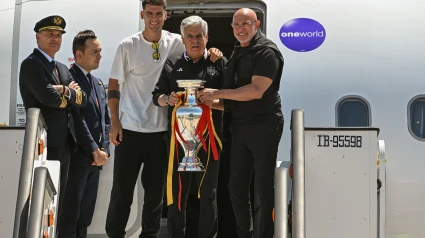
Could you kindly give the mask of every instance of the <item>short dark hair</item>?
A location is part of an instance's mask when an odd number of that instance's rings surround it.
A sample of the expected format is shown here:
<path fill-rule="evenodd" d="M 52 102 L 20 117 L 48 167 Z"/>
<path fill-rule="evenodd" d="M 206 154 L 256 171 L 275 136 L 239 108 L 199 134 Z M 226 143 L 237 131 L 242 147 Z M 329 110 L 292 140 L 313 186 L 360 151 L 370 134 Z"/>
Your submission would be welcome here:
<path fill-rule="evenodd" d="M 167 3 L 166 0 L 142 0 L 142 9 L 145 10 L 147 4 L 157 6 L 163 6 L 163 9 L 166 10 Z"/>
<path fill-rule="evenodd" d="M 85 50 L 86 45 L 85 44 L 88 39 L 97 39 L 97 37 L 93 31 L 91 30 L 83 30 L 85 31 L 81 31 L 74 37 L 72 49 L 73 51 L 74 57 L 76 57 L 76 51 L 80 51 L 84 52 Z"/>

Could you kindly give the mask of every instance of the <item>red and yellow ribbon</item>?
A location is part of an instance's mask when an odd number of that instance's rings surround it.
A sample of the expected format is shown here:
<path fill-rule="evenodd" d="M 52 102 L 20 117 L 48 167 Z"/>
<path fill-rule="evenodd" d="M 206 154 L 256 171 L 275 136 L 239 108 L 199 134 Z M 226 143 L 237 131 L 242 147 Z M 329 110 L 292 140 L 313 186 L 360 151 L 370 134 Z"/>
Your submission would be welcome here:
<path fill-rule="evenodd" d="M 203 149 L 208 152 L 208 158 L 204 174 L 201 181 L 201 186 L 208 166 L 210 155 L 211 148 L 215 160 L 218 160 L 218 153 L 216 141 L 219 145 L 220 149 L 222 149 L 222 143 L 216 132 L 213 122 L 212 117 L 212 110 L 207 106 L 201 103 L 200 107 L 202 108 L 202 114 L 199 122 L 195 131 L 195 135 L 200 139 Z M 171 125 L 171 132 L 170 148 L 168 168 L 167 177 L 167 186 L 166 190 L 167 198 L 167 205 L 173 204 L 172 177 L 173 173 L 174 157 L 175 153 L 178 153 L 178 145 L 177 136 L 185 143 L 187 143 L 182 136 L 178 126 L 176 112 L 182 103 L 181 97 L 182 99 L 183 92 L 179 92 L 178 95 L 180 97 L 180 101 L 176 104 L 172 112 Z M 180 176 L 179 177 L 179 186 L 178 207 L 181 211 L 181 194 L 182 188 Z M 204 137 L 204 133 L 208 133 L 209 140 L 208 149 Z M 200 189 L 199 187 L 198 194 L 198 199 L 200 196 Z M 177 155 L 177 166 L 179 163 L 178 154 Z"/>

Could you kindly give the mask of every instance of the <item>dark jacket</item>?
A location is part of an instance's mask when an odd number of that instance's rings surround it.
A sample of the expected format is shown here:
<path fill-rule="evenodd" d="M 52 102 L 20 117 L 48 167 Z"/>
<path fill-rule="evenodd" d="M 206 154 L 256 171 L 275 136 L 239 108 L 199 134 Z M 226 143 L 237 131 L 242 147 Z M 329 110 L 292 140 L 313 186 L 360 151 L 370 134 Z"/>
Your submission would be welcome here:
<path fill-rule="evenodd" d="M 75 149 L 76 139 L 73 120 L 71 110 L 74 107 L 84 107 L 87 102 L 86 92 L 82 91 L 76 91 L 70 88 L 70 101 L 65 96 L 61 96 L 58 92 L 52 85 L 67 85 L 74 80 L 69 72 L 67 67 L 63 64 L 56 62 L 58 74 L 59 72 L 59 80 L 54 73 L 54 67 L 42 53 L 38 49 L 34 49 L 33 53 L 28 56 L 22 63 L 20 68 L 19 81 L 20 91 L 26 111 L 30 108 L 39 108 L 48 128 L 47 139 L 47 147 L 55 147 L 59 149 L 66 149 L 67 144 L 71 151 Z"/>
<path fill-rule="evenodd" d="M 93 89 L 86 76 L 77 65 L 73 64 L 69 71 L 75 80 L 79 85 L 87 94 L 88 99 L 87 104 L 84 108 L 74 108 L 73 113 L 75 123 L 75 127 L 77 139 L 77 149 L 71 156 L 71 165 L 86 166 L 91 166 L 94 160 L 93 159 L 92 152 L 98 148 L 105 151 L 109 156 L 109 134 L 111 123 L 107 102 L 107 97 L 105 89 L 101 80 L 92 75 L 93 85 Z"/>

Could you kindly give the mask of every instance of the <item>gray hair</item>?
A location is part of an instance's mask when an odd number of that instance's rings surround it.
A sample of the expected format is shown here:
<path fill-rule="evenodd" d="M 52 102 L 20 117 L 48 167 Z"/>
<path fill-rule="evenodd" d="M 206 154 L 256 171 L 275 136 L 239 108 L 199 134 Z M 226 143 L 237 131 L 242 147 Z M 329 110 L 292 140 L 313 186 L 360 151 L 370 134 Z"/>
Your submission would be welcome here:
<path fill-rule="evenodd" d="M 180 28 L 181 35 L 184 36 L 184 29 L 189 26 L 193 25 L 202 26 L 203 36 L 206 36 L 208 32 L 208 27 L 207 22 L 200 17 L 195 15 L 185 18 L 181 23 Z"/>

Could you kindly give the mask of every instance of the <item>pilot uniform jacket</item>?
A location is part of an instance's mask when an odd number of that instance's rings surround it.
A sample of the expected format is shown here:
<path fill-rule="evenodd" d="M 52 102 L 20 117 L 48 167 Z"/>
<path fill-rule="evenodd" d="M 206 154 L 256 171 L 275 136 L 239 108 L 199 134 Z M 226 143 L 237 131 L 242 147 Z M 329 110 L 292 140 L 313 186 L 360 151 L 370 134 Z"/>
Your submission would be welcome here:
<path fill-rule="evenodd" d="M 87 77 L 77 65 L 73 64 L 69 70 L 72 76 L 81 88 L 83 90 L 87 93 L 87 105 L 83 108 L 74 108 L 73 112 L 77 139 L 77 150 L 72 155 L 70 165 L 89 166 L 93 163 L 93 159 L 92 152 L 98 148 L 104 151 L 109 155 L 109 134 L 111 123 L 107 102 L 107 97 L 105 89 L 101 80 L 91 75 L 93 86 L 92 86 Z"/>
<path fill-rule="evenodd" d="M 56 148 L 59 150 L 68 150 L 73 151 L 76 147 L 76 139 L 73 120 L 71 110 L 72 107 L 84 107 L 87 101 L 86 92 L 79 90 L 77 91 L 69 88 L 70 96 L 69 98 L 59 93 L 52 85 L 63 85 L 67 86 L 70 82 L 74 80 L 69 72 L 67 67 L 63 64 L 56 62 L 56 66 L 59 77 L 55 73 L 55 67 L 38 49 L 34 49 L 33 53 L 28 56 L 21 64 L 19 80 L 20 91 L 26 111 L 30 108 L 39 108 L 48 128 L 47 139 L 47 146 Z"/>

